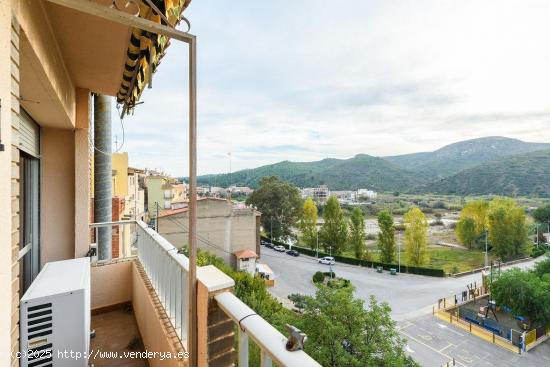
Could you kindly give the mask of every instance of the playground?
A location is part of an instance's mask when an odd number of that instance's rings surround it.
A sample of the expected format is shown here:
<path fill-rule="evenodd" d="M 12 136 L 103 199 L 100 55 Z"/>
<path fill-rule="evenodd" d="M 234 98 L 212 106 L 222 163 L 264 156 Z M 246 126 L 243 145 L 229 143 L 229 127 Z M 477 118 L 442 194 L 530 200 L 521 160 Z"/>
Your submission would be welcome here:
<path fill-rule="evenodd" d="M 439 300 L 437 307 L 434 307 L 434 315 L 439 318 L 456 326 L 480 338 L 518 354 L 526 352 L 550 338 L 550 329 L 540 328 L 529 329 L 528 320 L 524 317 L 512 314 L 511 310 L 504 306 L 496 305 L 490 298 L 484 287 L 475 288 L 475 286 L 462 293 L 461 297 L 455 296 Z"/>
<path fill-rule="evenodd" d="M 520 316 L 516 317 L 511 314 L 510 310 L 498 306 L 489 300 L 489 295 L 484 296 L 458 306 L 457 310 L 459 318 L 477 325 L 491 332 L 512 342 L 512 345 L 519 346 L 520 341 L 520 337 L 524 331 L 527 331 L 527 320 Z"/>

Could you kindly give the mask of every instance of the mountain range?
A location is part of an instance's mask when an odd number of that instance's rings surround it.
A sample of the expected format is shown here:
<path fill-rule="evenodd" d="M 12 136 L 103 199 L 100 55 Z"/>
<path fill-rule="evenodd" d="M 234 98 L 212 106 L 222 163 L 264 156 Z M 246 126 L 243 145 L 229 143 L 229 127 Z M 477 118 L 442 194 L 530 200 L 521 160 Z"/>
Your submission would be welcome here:
<path fill-rule="evenodd" d="M 430 193 L 472 195 L 483 195 L 488 194 L 550 196 L 550 144 L 525 142 L 520 140 L 503 137 L 487 137 L 450 144 L 432 152 L 423 152 L 396 156 L 376 157 L 365 154 L 359 154 L 349 159 L 337 159 L 329 158 L 312 162 L 297 162 L 285 161 L 252 169 L 241 170 L 230 174 L 219 174 L 198 176 L 199 185 L 225 186 L 232 185 L 256 187 L 263 176 L 276 175 L 300 187 L 313 187 L 324 183 L 332 190 L 354 190 L 360 188 L 367 188 L 379 191 L 395 191 L 415 193 Z"/>

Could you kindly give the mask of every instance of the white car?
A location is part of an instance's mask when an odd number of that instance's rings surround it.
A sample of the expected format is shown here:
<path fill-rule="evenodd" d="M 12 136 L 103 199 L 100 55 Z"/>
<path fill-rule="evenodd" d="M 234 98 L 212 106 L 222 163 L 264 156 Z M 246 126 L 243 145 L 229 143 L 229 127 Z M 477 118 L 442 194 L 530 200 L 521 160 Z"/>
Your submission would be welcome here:
<path fill-rule="evenodd" d="M 327 256 L 328 257 L 324 257 L 318 260 L 319 263 L 329 265 L 335 265 L 335 259 L 333 257 Z"/>
<path fill-rule="evenodd" d="M 283 252 L 285 252 L 286 251 L 284 246 L 278 245 L 276 247 L 275 245 L 273 249 L 276 251 Z"/>

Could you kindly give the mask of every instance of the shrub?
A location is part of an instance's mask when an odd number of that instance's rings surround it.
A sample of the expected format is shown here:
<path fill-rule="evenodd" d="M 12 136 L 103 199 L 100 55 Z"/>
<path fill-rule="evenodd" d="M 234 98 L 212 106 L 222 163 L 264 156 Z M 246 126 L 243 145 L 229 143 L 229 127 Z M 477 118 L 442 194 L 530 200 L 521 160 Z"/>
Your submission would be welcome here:
<path fill-rule="evenodd" d="M 534 258 L 538 257 L 546 253 L 547 249 L 542 247 L 537 249 L 538 248 L 534 247 L 531 253 L 531 257 Z"/>
<path fill-rule="evenodd" d="M 322 272 L 318 271 L 313 275 L 313 282 L 316 283 L 322 283 L 324 280 L 325 275 Z"/>
<path fill-rule="evenodd" d="M 348 287 L 352 284 L 351 283 L 348 279 L 340 278 L 338 279 L 333 279 L 328 281 L 327 284 L 328 287 L 333 288 L 340 289 Z"/>
<path fill-rule="evenodd" d="M 335 272 L 332 272 L 332 276 L 331 277 L 331 272 L 323 272 L 322 274 L 326 277 L 331 278 L 335 278 L 336 276 Z"/>

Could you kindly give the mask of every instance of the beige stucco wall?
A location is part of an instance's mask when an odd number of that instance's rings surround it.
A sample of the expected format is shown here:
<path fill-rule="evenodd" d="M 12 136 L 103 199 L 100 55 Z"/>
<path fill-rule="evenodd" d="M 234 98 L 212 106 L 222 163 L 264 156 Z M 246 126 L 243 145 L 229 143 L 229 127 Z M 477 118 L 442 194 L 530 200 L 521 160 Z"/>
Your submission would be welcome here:
<path fill-rule="evenodd" d="M 75 254 L 75 179 L 74 175 L 75 165 L 74 132 L 70 130 L 43 128 L 42 133 L 42 154 L 41 163 L 42 167 L 41 198 L 41 263 L 73 258 Z"/>
<path fill-rule="evenodd" d="M 133 279 L 132 280 L 133 265 L 133 261 L 127 259 L 116 262 L 112 262 L 105 265 L 97 265 L 91 267 L 91 309 L 94 310 L 110 306 L 121 304 L 132 300 Z"/>
<path fill-rule="evenodd" d="M 74 252 L 76 257 L 81 257 L 85 255 L 89 249 L 90 239 L 90 231 L 88 230 L 90 221 L 90 199 L 91 184 L 90 177 L 91 173 L 90 154 L 89 126 L 90 114 L 90 91 L 82 89 L 77 89 L 76 110 L 76 129 L 74 133 L 74 179 L 75 183 L 74 198 L 74 209 L 75 221 L 74 234 L 75 248 Z"/>
<path fill-rule="evenodd" d="M 17 298 L 17 289 L 13 279 L 12 268 L 15 261 L 13 247 L 18 245 L 18 231 L 13 231 L 12 216 L 19 202 L 12 197 L 14 188 L 12 181 L 12 156 L 17 153 L 17 149 L 12 148 L 12 110 L 10 106 L 12 102 L 18 107 L 17 100 L 12 97 L 12 70 L 18 73 L 14 68 L 11 52 L 0 52 L 0 99 L 2 103 L 0 122 L 0 137 L 6 149 L 0 153 L 0 203 L 6 203 L 0 211 L 0 291 L 0 341 L 0 366 L 11 366 L 10 351 L 18 345 L 12 339 L 12 332 L 14 324 L 13 315 L 17 313 L 17 308 L 14 304 L 14 293 Z M 15 47 L 12 43 L 12 9 L 10 1 L 0 1 L 0 50 L 9 50 Z"/>
<path fill-rule="evenodd" d="M 39 88 L 27 88 L 25 98 L 41 101 L 42 103 L 25 106 L 32 116 L 41 115 L 43 124 L 54 127 L 71 128 L 75 127 L 75 87 L 66 68 L 65 61 L 56 40 L 42 1 L 30 0 L 12 0 L 15 12 L 22 31 L 25 35 L 26 44 L 30 45 L 30 49 L 25 56 L 26 66 L 25 72 L 33 72 L 34 80 L 28 80 L 29 86 L 39 81 Z"/>
<path fill-rule="evenodd" d="M 224 259 L 227 264 L 231 263 L 231 254 L 236 251 L 247 249 L 257 252 L 257 240 L 258 234 L 256 217 L 258 213 L 250 209 L 233 209 L 231 203 L 225 200 L 211 199 L 198 200 L 198 211 L 197 230 L 200 238 L 198 242 L 199 248 L 206 250 Z M 159 225 L 159 233 L 177 248 L 188 244 L 188 214 L 182 213 L 160 218 Z"/>
<path fill-rule="evenodd" d="M 132 287 L 133 291 L 132 298 L 134 313 L 140 332 L 146 350 L 154 352 L 170 352 L 174 356 L 177 352 L 173 345 L 177 338 L 174 334 L 171 338 L 168 334 L 169 331 L 163 326 L 163 322 L 158 311 L 155 307 L 155 303 L 151 294 L 143 280 L 136 263 L 134 263 L 132 274 Z M 176 360 L 161 360 L 157 358 L 148 360 L 151 367 L 163 366 L 176 367 L 184 365 Z"/>

